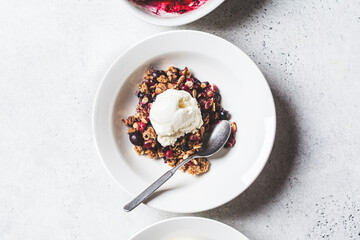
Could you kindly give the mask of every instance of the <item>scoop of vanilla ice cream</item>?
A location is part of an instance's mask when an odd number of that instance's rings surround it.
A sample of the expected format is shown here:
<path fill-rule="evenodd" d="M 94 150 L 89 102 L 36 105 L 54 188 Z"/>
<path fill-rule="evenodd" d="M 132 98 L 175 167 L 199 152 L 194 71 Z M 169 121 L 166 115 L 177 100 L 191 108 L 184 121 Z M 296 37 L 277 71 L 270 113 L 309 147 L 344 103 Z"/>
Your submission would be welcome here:
<path fill-rule="evenodd" d="M 197 104 L 196 99 L 191 96 L 188 92 L 181 90 L 169 89 L 158 95 L 150 110 L 150 117 L 151 123 L 158 137 L 158 142 L 164 147 L 174 144 L 178 138 L 188 133 L 193 133 L 203 125 L 203 122 L 200 109 Z"/>

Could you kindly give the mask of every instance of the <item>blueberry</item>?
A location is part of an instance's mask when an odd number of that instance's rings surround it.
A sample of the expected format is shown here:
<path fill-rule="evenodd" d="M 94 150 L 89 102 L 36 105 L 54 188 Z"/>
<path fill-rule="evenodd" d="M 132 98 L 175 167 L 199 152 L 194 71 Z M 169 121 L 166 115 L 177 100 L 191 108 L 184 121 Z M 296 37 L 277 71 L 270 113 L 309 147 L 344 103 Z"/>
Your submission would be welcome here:
<path fill-rule="evenodd" d="M 156 78 L 155 79 L 159 77 L 159 72 L 158 71 L 154 71 L 151 75 L 154 77 L 152 78 Z"/>
<path fill-rule="evenodd" d="M 129 138 L 131 143 L 134 145 L 138 146 L 142 146 L 143 142 L 143 138 L 141 133 L 137 132 L 129 134 Z"/>
<path fill-rule="evenodd" d="M 139 92 L 137 96 L 139 97 L 137 98 L 143 98 L 144 97 L 144 93 L 140 92 Z"/>
<path fill-rule="evenodd" d="M 221 99 L 221 95 L 217 93 L 215 93 L 215 97 L 213 98 L 215 98 L 215 102 L 220 103 Z"/>
<path fill-rule="evenodd" d="M 230 118 L 229 113 L 229 112 L 223 109 L 221 109 L 219 113 L 219 119 L 222 120 L 228 120 Z"/>
<path fill-rule="evenodd" d="M 150 78 L 148 81 L 148 85 L 149 87 L 155 85 L 155 83 L 158 81 L 155 79 L 151 80 Z"/>

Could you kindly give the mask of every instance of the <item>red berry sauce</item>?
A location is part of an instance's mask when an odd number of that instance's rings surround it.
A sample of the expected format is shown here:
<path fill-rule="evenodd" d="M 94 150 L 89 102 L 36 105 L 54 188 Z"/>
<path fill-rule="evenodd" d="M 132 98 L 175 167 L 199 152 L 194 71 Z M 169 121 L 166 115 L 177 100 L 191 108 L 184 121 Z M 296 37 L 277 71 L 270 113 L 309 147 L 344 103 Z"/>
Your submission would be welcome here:
<path fill-rule="evenodd" d="M 206 0 L 132 0 L 132 1 L 141 6 L 156 14 L 167 13 L 179 14 L 183 14 L 196 9 L 208 1 Z"/>

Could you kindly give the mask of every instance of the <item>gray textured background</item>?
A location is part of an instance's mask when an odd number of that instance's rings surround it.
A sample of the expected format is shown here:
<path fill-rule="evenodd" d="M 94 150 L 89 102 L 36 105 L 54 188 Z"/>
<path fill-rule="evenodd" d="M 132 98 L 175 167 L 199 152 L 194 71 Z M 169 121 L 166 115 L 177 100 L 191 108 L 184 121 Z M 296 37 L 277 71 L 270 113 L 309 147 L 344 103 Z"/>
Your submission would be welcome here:
<path fill-rule="evenodd" d="M 172 29 L 194 29 L 216 34 L 230 41 L 246 52 L 256 62 L 267 78 L 275 97 L 278 119 L 277 137 L 271 158 L 257 181 L 243 194 L 231 202 L 217 209 L 195 215 L 219 220 L 236 228 L 252 239 L 360 239 L 360 123 L 359 95 L 360 87 L 360 1 L 330 0 L 311 1 L 307 0 L 228 0 L 214 12 L 197 22 L 179 28 L 165 28 L 148 25 L 136 19 L 122 8 L 117 0 L 61 0 L 56 1 L 34 0 L 2 0 L 0 7 L 0 239 L 116 239 L 125 240 L 142 228 L 157 221 L 179 215 L 166 213 L 142 206 L 130 214 L 123 213 L 121 206 L 130 199 L 108 175 L 95 152 L 91 129 L 91 112 L 95 92 L 102 76 L 114 59 L 130 45 L 152 34 Z"/>

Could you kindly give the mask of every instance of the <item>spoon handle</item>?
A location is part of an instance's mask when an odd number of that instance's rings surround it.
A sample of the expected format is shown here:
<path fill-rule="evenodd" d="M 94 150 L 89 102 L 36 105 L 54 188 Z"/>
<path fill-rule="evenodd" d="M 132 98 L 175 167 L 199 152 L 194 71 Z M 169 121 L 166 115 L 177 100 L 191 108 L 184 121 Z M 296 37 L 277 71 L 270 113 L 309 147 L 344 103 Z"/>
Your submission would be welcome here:
<path fill-rule="evenodd" d="M 171 178 L 180 167 L 184 165 L 192 159 L 195 157 L 193 156 L 186 159 L 176 166 L 175 167 L 168 171 L 152 184 L 135 198 L 127 204 L 124 207 L 124 211 L 128 212 L 134 209 L 135 208 L 149 197 L 161 186 L 169 179 Z"/>
<path fill-rule="evenodd" d="M 128 212 L 132 210 L 145 200 L 152 195 L 153 191 L 154 192 L 161 186 L 170 178 L 173 176 L 173 173 L 169 170 L 151 185 L 147 188 L 135 198 L 127 204 L 124 207 L 124 211 Z"/>

